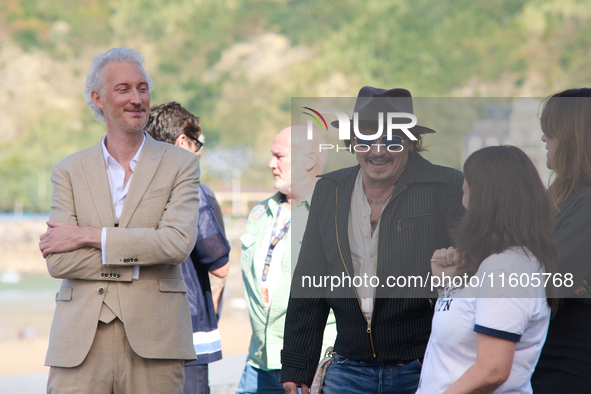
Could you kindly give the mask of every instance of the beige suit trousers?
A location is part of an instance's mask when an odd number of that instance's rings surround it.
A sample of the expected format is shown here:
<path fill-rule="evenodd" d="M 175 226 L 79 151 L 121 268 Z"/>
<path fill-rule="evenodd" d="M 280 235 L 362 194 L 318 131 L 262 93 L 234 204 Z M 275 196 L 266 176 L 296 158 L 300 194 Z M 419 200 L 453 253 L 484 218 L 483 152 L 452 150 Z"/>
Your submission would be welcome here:
<path fill-rule="evenodd" d="M 107 324 L 99 322 L 94 340 L 86 359 L 79 366 L 70 368 L 58 367 L 51 367 L 49 374 L 47 389 L 47 394 L 182 394 L 185 377 L 184 372 L 185 360 L 149 359 L 139 357 L 132 349 L 128 342 L 123 324 L 118 318 Z"/>

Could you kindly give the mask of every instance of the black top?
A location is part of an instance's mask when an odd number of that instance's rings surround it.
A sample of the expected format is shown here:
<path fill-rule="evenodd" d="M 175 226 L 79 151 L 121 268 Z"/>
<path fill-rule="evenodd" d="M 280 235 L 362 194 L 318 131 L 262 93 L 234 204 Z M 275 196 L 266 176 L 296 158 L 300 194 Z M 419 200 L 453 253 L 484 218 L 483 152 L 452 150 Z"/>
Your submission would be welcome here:
<path fill-rule="evenodd" d="M 591 298 L 591 288 L 587 284 L 587 293 L 581 297 L 574 295 L 573 290 L 585 279 L 590 284 L 591 260 L 591 183 L 585 182 L 579 185 L 578 192 L 570 196 L 559 208 L 556 219 L 554 240 L 557 246 L 559 257 L 558 272 L 562 274 L 573 274 L 574 286 L 570 288 L 562 287 L 559 293 L 562 299 L 555 318 L 551 320 L 547 338 L 539 361 L 532 378 L 533 393 L 591 393 Z"/>

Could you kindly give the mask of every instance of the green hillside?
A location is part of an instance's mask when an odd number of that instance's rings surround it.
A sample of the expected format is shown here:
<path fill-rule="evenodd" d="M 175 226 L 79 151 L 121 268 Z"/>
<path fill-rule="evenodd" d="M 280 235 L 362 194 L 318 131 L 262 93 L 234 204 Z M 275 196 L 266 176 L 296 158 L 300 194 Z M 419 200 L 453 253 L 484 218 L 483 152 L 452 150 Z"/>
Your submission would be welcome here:
<path fill-rule="evenodd" d="M 146 67 L 154 81 L 152 105 L 175 100 L 200 116 L 207 139 L 202 178 L 214 187 L 230 181 L 234 167 L 242 169 L 243 185 L 266 185 L 271 182 L 266 164 L 272 137 L 290 122 L 291 97 L 354 97 L 362 85 L 409 88 L 415 96 L 544 96 L 567 87 L 590 85 L 591 1 L 501 0 L 482 1 L 464 0 L 343 0 L 339 1 L 275 0 L 3 0 L 0 6 L 0 183 L 0 211 L 11 211 L 17 202 L 29 211 L 48 211 L 51 186 L 49 182 L 50 166 L 68 154 L 97 142 L 105 128 L 92 117 L 82 95 L 84 78 L 93 56 L 114 46 L 128 46 L 140 50 L 146 58 Z M 458 168 L 462 129 L 452 136 L 436 137 L 427 158 Z"/>

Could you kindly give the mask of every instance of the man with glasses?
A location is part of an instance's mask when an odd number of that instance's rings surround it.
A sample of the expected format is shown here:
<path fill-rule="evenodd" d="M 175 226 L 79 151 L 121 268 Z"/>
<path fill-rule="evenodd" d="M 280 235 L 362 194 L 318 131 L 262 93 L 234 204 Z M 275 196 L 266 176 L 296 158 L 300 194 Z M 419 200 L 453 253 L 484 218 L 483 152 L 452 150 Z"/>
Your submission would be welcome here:
<path fill-rule="evenodd" d="M 209 277 L 213 302 L 217 317 L 219 322 L 223 305 L 223 301 L 225 290 L 226 277 L 219 277 L 210 273 Z M 220 225 L 222 231 L 225 236 L 225 228 L 222 211 L 213 191 L 208 186 L 201 184 L 206 194 L 214 207 L 216 217 Z M 205 144 L 205 137 L 202 131 L 198 136 L 198 141 L 201 145 L 201 148 L 196 152 L 197 156 L 201 159 L 204 151 L 203 147 Z"/>
<path fill-rule="evenodd" d="M 192 114 L 176 102 L 171 102 L 152 107 L 150 111 L 148 122 L 146 125 L 146 131 L 156 140 L 169 143 L 183 148 L 198 155 L 198 153 L 204 144 L 198 139 L 201 134 L 201 127 L 199 122 L 199 118 Z"/>
<path fill-rule="evenodd" d="M 189 300 L 193 330 L 193 342 L 197 359 L 185 365 L 185 375 L 184 394 L 209 394 L 208 379 L 208 364 L 222 358 L 220 337 L 209 278 L 209 273 L 218 278 L 225 278 L 229 269 L 229 258 L 230 246 L 220 225 L 221 217 L 217 218 L 213 203 L 204 185 L 199 184 L 199 206 L 198 235 L 196 243 L 190 255 L 181 265 Z M 152 107 L 145 129 L 154 139 L 176 145 L 197 155 L 203 145 L 199 138 L 201 134 L 200 120 L 176 102 L 172 102 Z"/>
<path fill-rule="evenodd" d="M 386 285 L 388 278 L 419 275 L 425 278 L 430 270 L 430 259 L 435 249 L 452 246 L 450 231 L 456 226 L 464 212 L 461 202 L 463 177 L 459 171 L 432 164 L 421 156 L 423 134 L 435 132 L 427 127 L 417 126 L 392 131 L 389 139 L 385 121 L 378 122 L 379 117 L 392 113 L 413 114 L 412 96 L 408 90 L 365 87 L 359 91 L 354 111 L 358 116 L 351 121 L 351 135 L 358 130 L 346 144 L 355 154 L 359 165 L 323 175 L 315 188 L 308 222 L 293 280 L 287 313 L 284 345 L 282 353 L 282 381 L 287 392 L 295 394 L 297 386 L 306 394 L 311 384 L 321 351 L 321 328 L 331 308 L 337 320 L 337 339 L 324 382 L 324 393 L 364 393 L 373 392 L 414 393 L 418 385 L 422 359 L 429 339 L 433 309 L 429 293 L 419 288 L 393 289 Z M 343 286 L 318 288 L 305 287 L 304 277 L 342 278 Z M 376 279 L 346 286 L 346 278 L 366 278 Z M 410 122 L 405 118 L 394 118 L 390 123 L 401 124 Z"/>

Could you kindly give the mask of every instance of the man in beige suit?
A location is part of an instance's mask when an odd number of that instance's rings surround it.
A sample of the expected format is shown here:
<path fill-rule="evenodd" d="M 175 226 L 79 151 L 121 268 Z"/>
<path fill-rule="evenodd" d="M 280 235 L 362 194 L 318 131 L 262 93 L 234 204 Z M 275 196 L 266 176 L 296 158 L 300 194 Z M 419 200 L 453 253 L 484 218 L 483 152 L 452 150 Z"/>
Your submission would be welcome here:
<path fill-rule="evenodd" d="M 48 393 L 152 393 L 156 394 L 183 393 L 184 361 L 195 359 L 189 309 L 184 282 L 179 264 L 187 257 L 195 244 L 197 233 L 199 166 L 197 157 L 184 149 L 155 141 L 143 131 L 149 112 L 151 82 L 142 68 L 142 55 L 132 49 L 114 48 L 94 58 L 86 82 L 86 97 L 97 118 L 106 123 L 106 134 L 97 145 L 69 156 L 53 167 L 51 180 L 54 186 L 48 231 L 40 237 L 40 246 L 51 276 L 63 279 L 58 295 L 46 362 L 51 368 L 48 381 Z"/>

